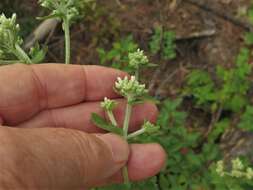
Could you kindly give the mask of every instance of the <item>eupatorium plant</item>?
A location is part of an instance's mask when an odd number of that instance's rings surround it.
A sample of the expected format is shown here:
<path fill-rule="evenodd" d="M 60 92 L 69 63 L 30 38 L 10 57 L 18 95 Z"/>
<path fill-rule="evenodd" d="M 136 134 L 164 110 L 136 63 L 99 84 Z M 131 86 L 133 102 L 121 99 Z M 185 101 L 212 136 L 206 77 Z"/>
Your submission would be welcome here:
<path fill-rule="evenodd" d="M 70 56 L 71 58 L 70 51 L 70 25 L 77 20 L 81 18 L 85 15 L 85 8 L 90 5 L 94 4 L 95 0 L 39 0 L 40 5 L 50 10 L 51 12 L 50 16 L 42 17 L 42 19 L 56 18 L 61 20 L 63 24 L 63 28 L 65 35 L 65 63 L 68 64 L 70 63 Z"/>
<path fill-rule="evenodd" d="M 117 102 L 113 100 L 106 98 L 104 100 L 101 104 L 101 106 L 107 114 L 110 122 L 105 121 L 102 117 L 94 113 L 92 115 L 92 119 L 95 124 L 99 127 L 107 131 L 120 135 L 127 140 L 131 139 L 145 133 L 151 134 L 159 130 L 159 126 L 155 126 L 155 125 L 147 121 L 144 122 L 140 130 L 129 134 L 129 125 L 131 117 L 132 109 L 134 105 L 144 102 L 148 96 L 148 90 L 146 89 L 144 84 L 142 84 L 138 81 L 139 71 L 140 67 L 146 67 L 150 65 L 148 59 L 141 50 L 136 50 L 138 51 L 129 54 L 129 66 L 135 69 L 135 76 L 121 78 L 117 78 L 114 89 L 115 91 L 126 99 L 126 103 L 125 115 L 124 119 L 123 126 L 119 126 L 114 116 L 113 111 L 117 106 Z M 123 169 L 123 173 L 124 181 L 126 185 L 130 185 L 128 177 L 128 173 L 126 165 Z"/>

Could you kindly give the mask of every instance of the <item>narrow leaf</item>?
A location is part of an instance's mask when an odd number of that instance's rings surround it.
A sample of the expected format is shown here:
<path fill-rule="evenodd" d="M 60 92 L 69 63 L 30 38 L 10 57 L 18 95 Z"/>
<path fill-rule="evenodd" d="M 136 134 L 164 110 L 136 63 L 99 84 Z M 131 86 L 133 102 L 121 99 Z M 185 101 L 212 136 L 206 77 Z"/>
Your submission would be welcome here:
<path fill-rule="evenodd" d="M 92 122 L 98 127 L 105 130 L 119 135 L 123 135 L 123 131 L 122 129 L 112 125 L 106 122 L 102 117 L 95 113 L 92 113 Z"/>

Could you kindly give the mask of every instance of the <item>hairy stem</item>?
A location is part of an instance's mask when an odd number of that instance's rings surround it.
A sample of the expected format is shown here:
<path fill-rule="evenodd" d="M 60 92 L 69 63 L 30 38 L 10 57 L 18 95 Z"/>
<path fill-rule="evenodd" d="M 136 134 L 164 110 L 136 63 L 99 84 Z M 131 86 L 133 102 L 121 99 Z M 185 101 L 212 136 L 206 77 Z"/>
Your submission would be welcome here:
<path fill-rule="evenodd" d="M 126 139 L 127 140 L 129 125 L 132 109 L 132 105 L 130 104 L 129 103 L 129 97 L 128 99 L 125 113 L 125 117 L 123 127 L 123 135 L 124 139 Z M 124 184 L 129 185 L 130 185 L 129 179 L 127 166 L 124 166 L 123 171 Z"/>
<path fill-rule="evenodd" d="M 28 64 L 32 64 L 32 62 L 30 58 L 29 57 L 21 47 L 17 44 L 15 44 L 15 48 L 14 52 L 13 52 L 18 59 L 22 61 L 23 61 Z"/>
<path fill-rule="evenodd" d="M 113 124 L 111 125 L 118 126 L 117 122 L 112 111 L 107 111 L 107 114 L 111 123 Z"/>
<path fill-rule="evenodd" d="M 145 133 L 145 129 L 143 128 L 139 130 L 128 135 L 127 137 L 128 141 L 130 139 L 138 136 Z"/>
<path fill-rule="evenodd" d="M 65 64 L 70 64 L 71 53 L 70 52 L 70 25 L 68 19 L 64 19 L 63 22 L 63 26 L 65 37 Z"/>
<path fill-rule="evenodd" d="M 136 81 L 137 80 L 139 80 L 139 69 L 140 68 L 136 69 L 135 74 Z"/>
<path fill-rule="evenodd" d="M 122 173 L 123 173 L 124 184 L 127 185 L 131 184 L 130 183 L 129 179 L 127 166 L 124 166 L 123 169 Z"/>
<path fill-rule="evenodd" d="M 124 139 L 127 139 L 129 126 L 130 119 L 132 110 L 132 105 L 131 105 L 128 103 L 127 103 L 125 115 L 125 118 L 123 126 L 123 131 Z"/>

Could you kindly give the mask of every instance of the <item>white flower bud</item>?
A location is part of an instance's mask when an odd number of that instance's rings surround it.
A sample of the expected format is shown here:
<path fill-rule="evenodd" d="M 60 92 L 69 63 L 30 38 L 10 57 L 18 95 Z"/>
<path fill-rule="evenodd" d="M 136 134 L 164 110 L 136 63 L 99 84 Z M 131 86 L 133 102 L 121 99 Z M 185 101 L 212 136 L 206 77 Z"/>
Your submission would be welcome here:
<path fill-rule="evenodd" d="M 103 102 L 101 102 L 101 107 L 105 109 L 107 111 L 111 111 L 116 107 L 117 103 L 116 101 L 108 99 L 109 98 L 105 97 Z"/>
<path fill-rule="evenodd" d="M 11 54 L 16 44 L 21 46 L 22 40 L 19 35 L 20 28 L 18 24 L 16 24 L 16 18 L 17 18 L 16 14 L 13 14 L 11 18 L 7 18 L 3 13 L 0 17 L 0 49 L 2 57 L 6 54 Z"/>

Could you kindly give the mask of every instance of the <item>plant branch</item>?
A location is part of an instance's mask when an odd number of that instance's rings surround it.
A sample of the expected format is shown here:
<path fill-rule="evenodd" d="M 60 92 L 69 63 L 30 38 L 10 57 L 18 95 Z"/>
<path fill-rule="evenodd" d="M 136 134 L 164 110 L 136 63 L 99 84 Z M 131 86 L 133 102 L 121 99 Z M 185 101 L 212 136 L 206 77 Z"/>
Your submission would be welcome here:
<path fill-rule="evenodd" d="M 205 134 L 204 133 L 204 138 L 207 138 L 209 134 L 210 134 L 213 129 L 215 125 L 219 120 L 223 109 L 223 107 L 221 104 L 218 108 L 218 111 L 217 109 L 216 113 L 213 114 L 212 117 L 211 121 Z"/>
<path fill-rule="evenodd" d="M 17 44 L 15 44 L 15 48 L 13 53 L 14 53 L 17 58 L 22 61 L 23 61 L 28 64 L 32 64 L 32 62 L 30 58 L 29 57 L 21 47 Z"/>
<path fill-rule="evenodd" d="M 107 111 L 107 116 L 108 114 L 109 119 L 112 124 L 113 125 L 117 127 L 118 125 L 116 120 L 112 111 Z"/>
<path fill-rule="evenodd" d="M 129 185 L 130 184 L 130 180 L 129 179 L 127 166 L 124 166 L 123 169 L 122 173 L 123 175 L 124 183 L 125 185 Z"/>
<path fill-rule="evenodd" d="M 70 25 L 68 19 L 64 19 L 63 22 L 63 26 L 65 37 L 65 64 L 70 64 L 70 58 L 71 57 L 70 53 L 71 55 L 70 50 Z"/>
<path fill-rule="evenodd" d="M 127 104 L 125 114 L 125 118 L 123 126 L 123 134 L 125 139 L 127 139 L 129 126 L 130 119 L 132 110 L 132 104 L 131 106 L 128 102 Z"/>
<path fill-rule="evenodd" d="M 145 133 L 146 132 L 144 128 L 141 129 L 128 135 L 127 137 L 128 141 L 130 139 L 138 136 Z"/>

